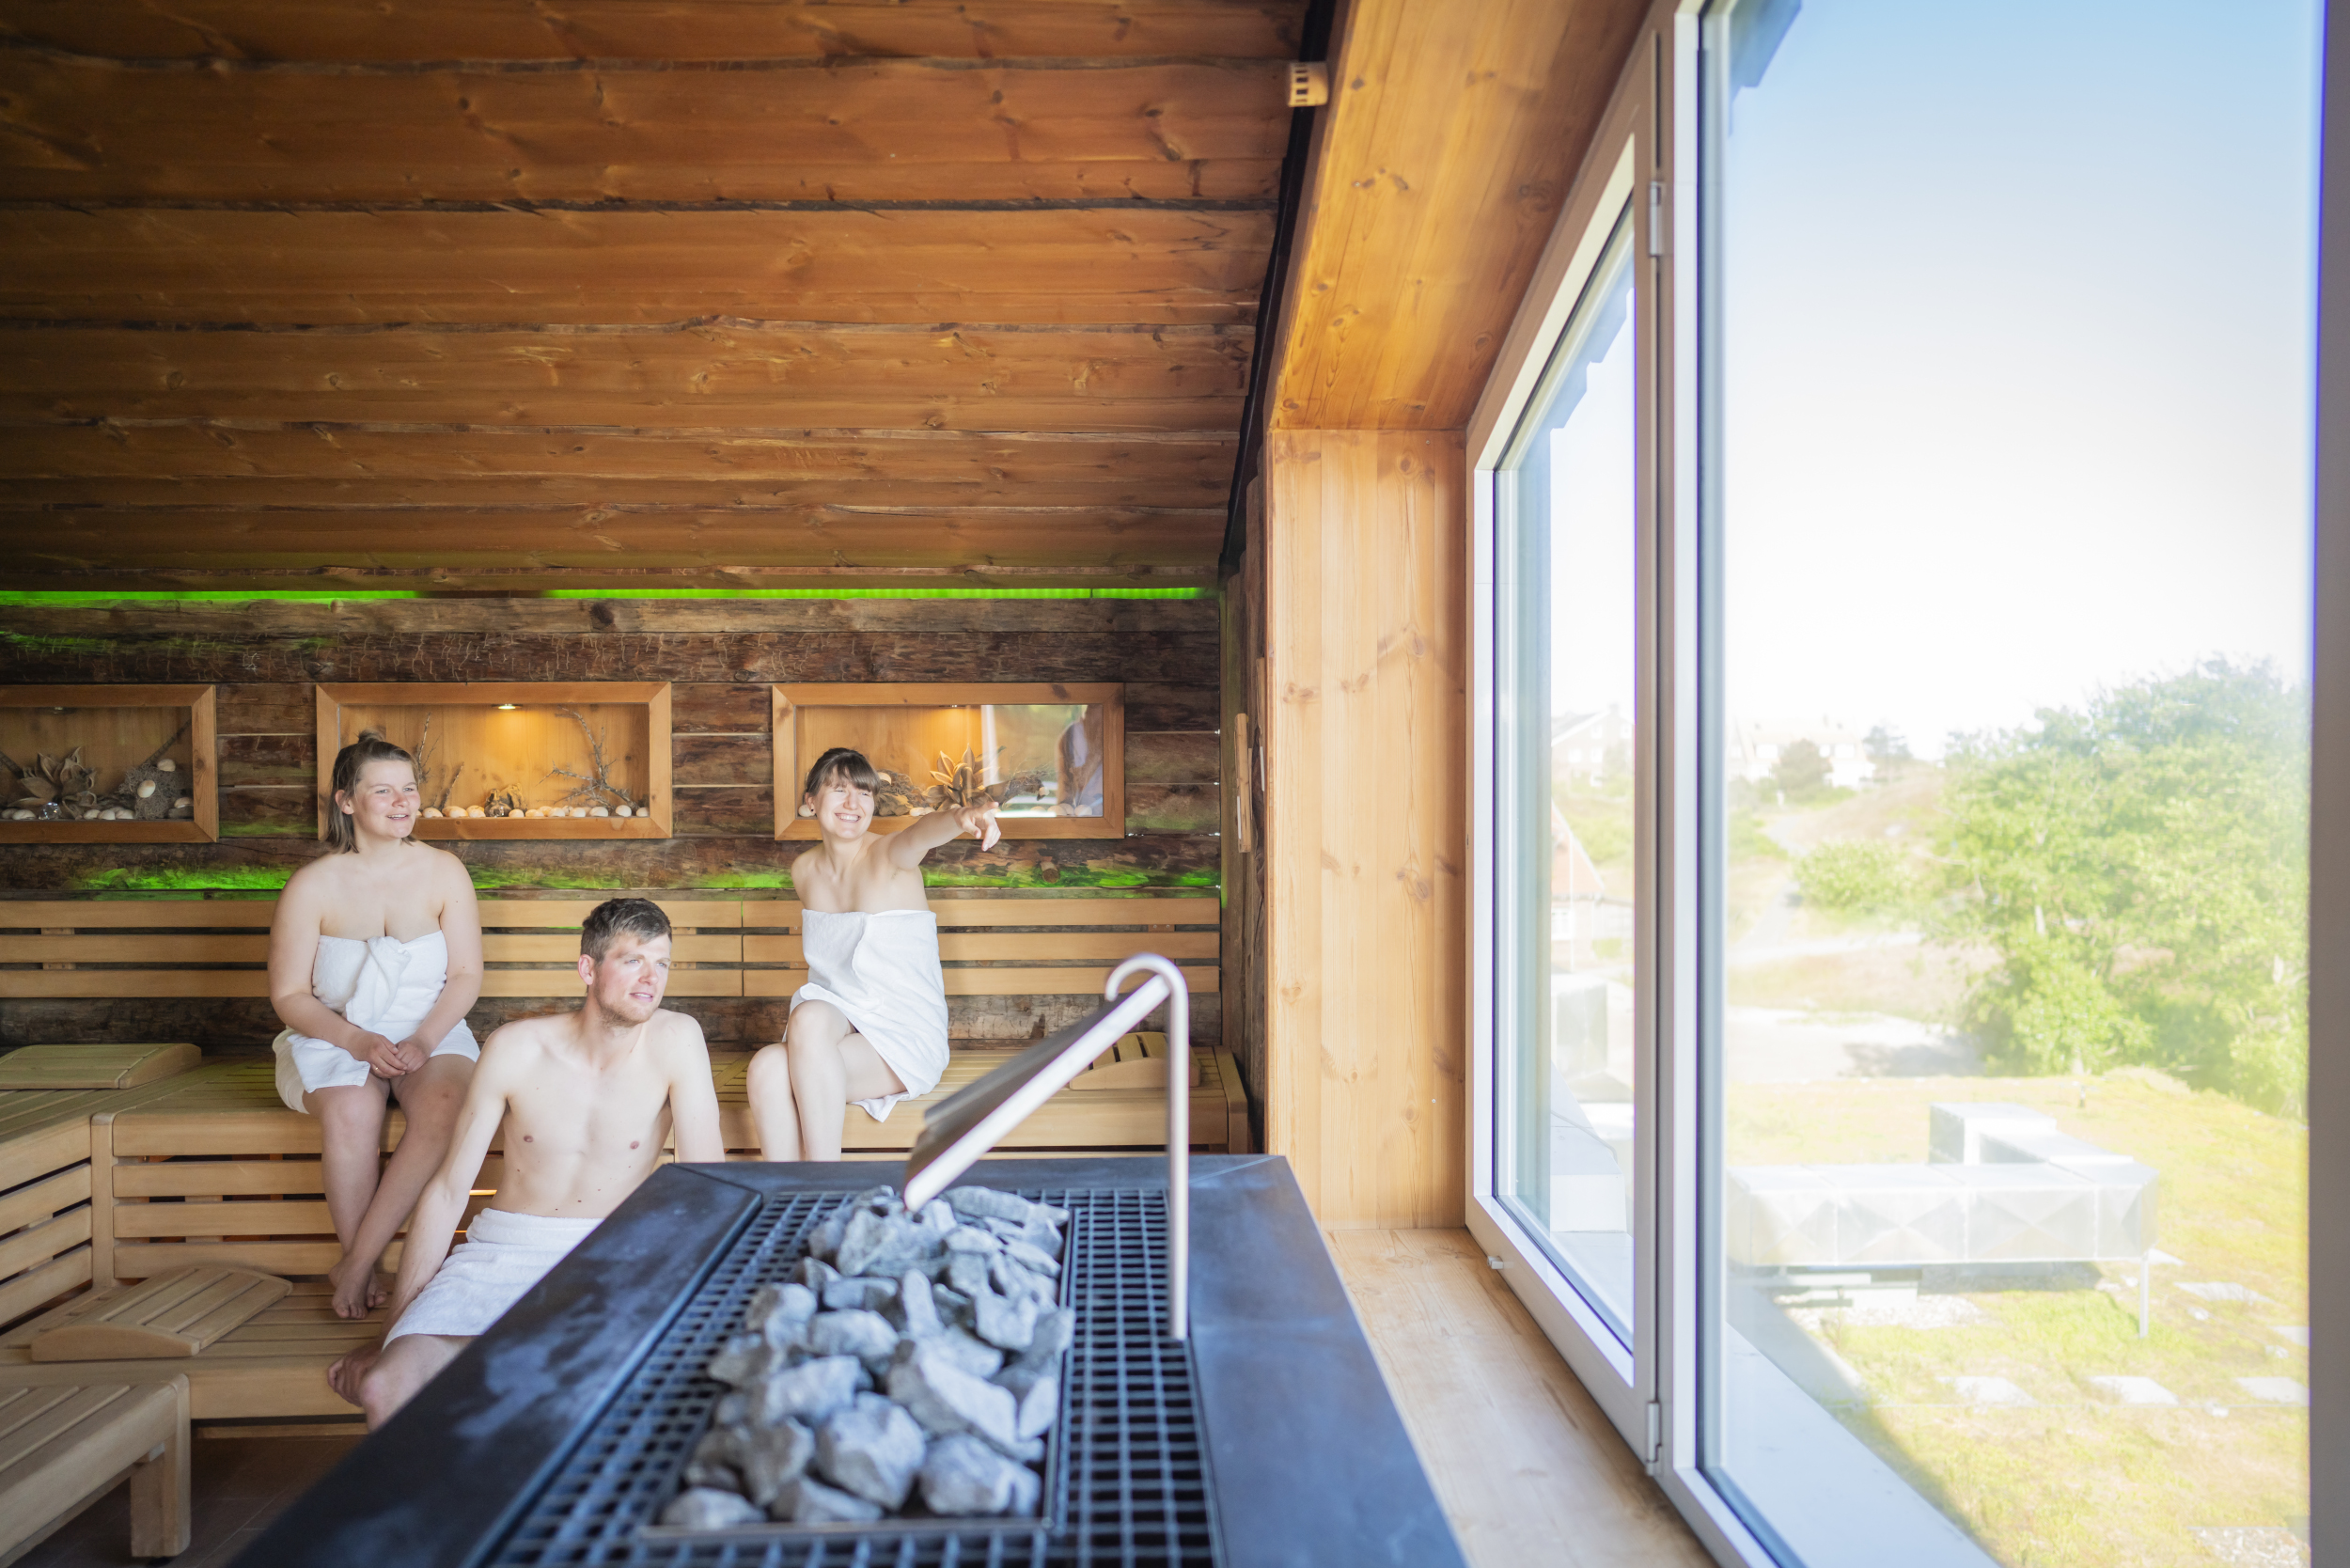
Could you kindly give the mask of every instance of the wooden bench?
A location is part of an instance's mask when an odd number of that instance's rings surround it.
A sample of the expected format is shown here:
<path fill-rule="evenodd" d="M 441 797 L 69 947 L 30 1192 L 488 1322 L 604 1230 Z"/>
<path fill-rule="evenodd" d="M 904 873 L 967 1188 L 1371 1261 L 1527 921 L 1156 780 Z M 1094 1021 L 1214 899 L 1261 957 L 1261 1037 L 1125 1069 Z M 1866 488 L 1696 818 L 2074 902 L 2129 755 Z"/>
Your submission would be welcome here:
<path fill-rule="evenodd" d="M 131 1555 L 142 1558 L 168 1558 L 187 1550 L 191 1536 L 189 1386 L 185 1377 L 169 1371 L 159 1373 L 151 1363 L 129 1376 L 95 1375 L 88 1366 L 0 1367 L 0 1568 L 18 1560 L 128 1476 L 131 1489 Z"/>

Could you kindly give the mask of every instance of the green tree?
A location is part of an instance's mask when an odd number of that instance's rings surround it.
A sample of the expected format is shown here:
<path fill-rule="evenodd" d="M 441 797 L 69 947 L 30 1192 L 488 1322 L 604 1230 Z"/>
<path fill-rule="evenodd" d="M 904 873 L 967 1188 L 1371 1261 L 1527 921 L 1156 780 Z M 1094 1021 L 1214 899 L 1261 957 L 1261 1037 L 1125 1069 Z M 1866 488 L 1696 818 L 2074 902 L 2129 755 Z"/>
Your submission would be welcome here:
<path fill-rule="evenodd" d="M 1803 855 L 1794 868 L 1794 878 L 1806 902 L 1828 909 L 1875 913 L 1896 910 L 1909 902 L 1915 885 L 1908 858 L 1892 845 L 1862 840 L 1835 840 L 1821 845 Z"/>
<path fill-rule="evenodd" d="M 1774 784 L 1792 802 L 1808 801 L 1825 792 L 1830 780 L 1830 764 L 1815 744 L 1807 739 L 1799 739 L 1784 746 L 1770 774 Z"/>
<path fill-rule="evenodd" d="M 1989 945 L 1999 960 L 1969 994 L 1966 1020 L 1995 1063 L 2029 1072 L 2088 1071 L 2143 1061 L 2276 1109 L 2298 1109 L 2306 1075 L 2307 700 L 2269 668 L 2209 660 L 2174 678 L 2144 681 L 2099 695 L 2080 709 L 2042 710 L 2035 728 L 1966 737 L 1949 758 L 1945 827 L 1939 845 L 1959 896 L 1944 904 L 1938 934 Z"/>

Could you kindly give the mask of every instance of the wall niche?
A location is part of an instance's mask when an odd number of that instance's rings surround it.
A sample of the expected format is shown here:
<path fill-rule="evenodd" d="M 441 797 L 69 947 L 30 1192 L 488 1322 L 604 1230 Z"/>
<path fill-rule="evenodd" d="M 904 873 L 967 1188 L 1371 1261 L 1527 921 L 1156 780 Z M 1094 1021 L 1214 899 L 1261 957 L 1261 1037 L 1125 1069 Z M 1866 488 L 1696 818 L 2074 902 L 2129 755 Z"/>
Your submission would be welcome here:
<path fill-rule="evenodd" d="M 415 833 L 424 839 L 666 839 L 670 834 L 670 683 L 602 682 L 332 684 L 317 686 L 319 834 L 324 837 L 336 754 L 369 729 L 415 755 L 424 807 Z"/>
<path fill-rule="evenodd" d="M 0 842 L 209 842 L 218 840 L 214 687 L 207 685 L 72 685 L 0 687 Z"/>

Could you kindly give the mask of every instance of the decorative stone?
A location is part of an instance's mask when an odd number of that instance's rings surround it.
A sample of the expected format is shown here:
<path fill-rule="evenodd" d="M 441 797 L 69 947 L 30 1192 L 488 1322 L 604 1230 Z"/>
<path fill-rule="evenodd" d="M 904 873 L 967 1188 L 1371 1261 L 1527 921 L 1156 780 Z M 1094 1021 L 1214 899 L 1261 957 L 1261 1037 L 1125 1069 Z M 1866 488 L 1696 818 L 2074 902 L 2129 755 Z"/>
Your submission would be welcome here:
<path fill-rule="evenodd" d="M 765 1516 L 760 1509 L 737 1494 L 707 1487 L 694 1487 L 671 1502 L 661 1516 L 662 1525 L 691 1529 L 718 1529 L 762 1520 Z"/>
<path fill-rule="evenodd" d="M 633 808 L 625 804 L 612 808 L 612 815 L 620 818 L 628 818 L 634 814 Z"/>
<path fill-rule="evenodd" d="M 859 1309 L 822 1312 L 814 1319 L 808 1327 L 808 1349 L 817 1356 L 853 1356 L 858 1358 L 877 1378 L 885 1374 L 900 1339 L 897 1329 L 877 1312 Z"/>
<path fill-rule="evenodd" d="M 761 1507 L 769 1507 L 783 1488 L 802 1476 L 816 1451 L 816 1439 L 807 1427 L 796 1420 L 788 1419 L 771 1427 L 747 1429 L 733 1446 L 733 1464 L 742 1477 L 745 1495 Z"/>
<path fill-rule="evenodd" d="M 189 796 L 180 796 L 175 798 L 172 804 L 174 809 L 192 808 L 193 799 Z"/>
<path fill-rule="evenodd" d="M 960 1435 L 944 1437 L 931 1446 L 918 1475 L 924 1502 L 932 1513 L 944 1517 L 1032 1513 L 1041 1497 L 1041 1482 L 1033 1471 L 1010 1460 L 973 1436 Z"/>
<path fill-rule="evenodd" d="M 159 760 L 154 765 L 159 772 L 166 774 L 177 772 L 177 762 L 172 759 L 167 757 Z"/>
<path fill-rule="evenodd" d="M 802 1525 L 869 1522 L 879 1519 L 884 1512 L 877 1504 L 804 1476 L 783 1489 L 769 1509 L 770 1517 Z"/>
<path fill-rule="evenodd" d="M 422 817 L 430 819 L 443 819 L 444 813 L 439 808 L 428 807 L 422 810 Z"/>
<path fill-rule="evenodd" d="M 592 818 L 609 817 L 611 813 L 608 808 L 600 805 L 588 808 L 588 815 Z"/>
<path fill-rule="evenodd" d="M 136 797 L 141 800 L 149 799 L 156 793 L 157 784 L 153 779 L 141 780 L 137 788 Z"/>
<path fill-rule="evenodd" d="M 1009 1454 L 1021 1443 L 1017 1431 L 1017 1405 L 1010 1392 L 956 1366 L 934 1340 L 918 1345 L 890 1372 L 887 1387 L 890 1397 L 898 1401 L 927 1432 L 941 1436 L 970 1431 Z"/>
<path fill-rule="evenodd" d="M 856 1356 L 838 1355 L 810 1359 L 785 1371 L 770 1373 L 758 1390 L 752 1417 L 758 1424 L 773 1426 L 791 1417 L 817 1424 L 851 1402 L 857 1389 L 858 1373 L 863 1370 Z"/>
<path fill-rule="evenodd" d="M 815 1464 L 820 1474 L 838 1487 L 893 1511 L 902 1506 L 925 1456 L 927 1442 L 922 1430 L 905 1410 L 881 1395 L 859 1395 L 853 1405 L 833 1415 L 817 1433 Z"/>
<path fill-rule="evenodd" d="M 880 1311 L 898 1297 L 899 1288 L 896 1280 L 862 1276 L 841 1278 L 827 1282 L 822 1294 L 822 1304 L 828 1310 L 859 1309 L 869 1311 Z"/>

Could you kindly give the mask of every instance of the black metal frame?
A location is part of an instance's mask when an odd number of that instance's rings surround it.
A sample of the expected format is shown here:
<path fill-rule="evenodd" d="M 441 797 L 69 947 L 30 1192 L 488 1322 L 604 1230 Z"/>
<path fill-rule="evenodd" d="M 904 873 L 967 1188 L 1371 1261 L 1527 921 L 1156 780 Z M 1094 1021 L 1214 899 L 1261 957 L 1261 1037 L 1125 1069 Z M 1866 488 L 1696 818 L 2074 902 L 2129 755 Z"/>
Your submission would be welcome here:
<path fill-rule="evenodd" d="M 470 1568 L 489 1558 L 756 1217 L 777 1195 L 860 1190 L 885 1172 L 870 1164 L 677 1166 L 664 1168 L 403 1410 L 293 1505 L 238 1560 L 245 1565 L 318 1564 L 324 1568 Z M 1399 1568 L 1465 1568 L 1463 1560 L 1288 1163 L 1277 1156 L 1204 1156 L 1194 1162 L 1191 1359 L 1225 1563 L 1235 1565 L 1392 1564 Z M 1166 1168 L 1156 1157 L 984 1161 L 971 1175 L 992 1187 L 1166 1191 Z M 1084 1546 L 1070 1560 L 1115 1560 Z M 646 1561 L 666 1557 L 647 1542 Z"/>

